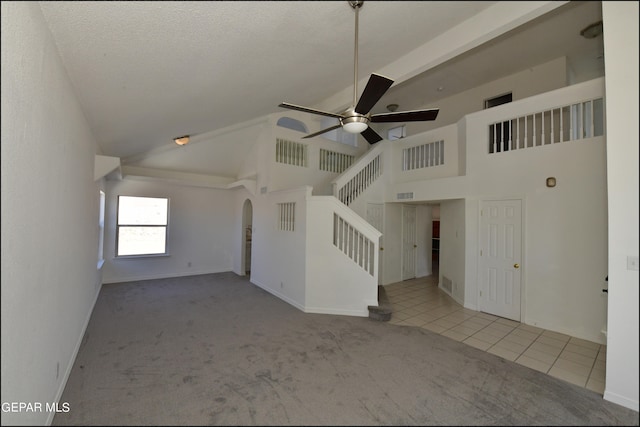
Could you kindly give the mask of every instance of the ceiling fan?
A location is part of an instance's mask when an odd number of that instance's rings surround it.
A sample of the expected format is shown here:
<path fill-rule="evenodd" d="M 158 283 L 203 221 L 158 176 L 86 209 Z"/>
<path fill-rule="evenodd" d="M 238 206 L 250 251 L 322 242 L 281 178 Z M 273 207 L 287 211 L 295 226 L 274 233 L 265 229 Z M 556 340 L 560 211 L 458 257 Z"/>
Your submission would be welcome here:
<path fill-rule="evenodd" d="M 358 52 L 358 12 L 365 1 L 348 0 L 349 5 L 355 10 L 355 37 L 354 60 L 354 81 L 353 104 L 348 108 L 340 113 L 332 113 L 282 102 L 279 107 L 336 118 L 339 120 L 339 124 L 305 136 L 303 139 L 311 138 L 342 127 L 347 132 L 356 134 L 360 133 L 370 144 L 374 144 L 384 139 L 370 127 L 368 123 L 380 123 L 422 121 L 431 121 L 436 119 L 439 109 L 429 109 L 375 114 L 371 115 L 370 111 L 390 87 L 394 81 L 386 77 L 376 74 L 371 75 L 359 100 L 357 98 Z"/>

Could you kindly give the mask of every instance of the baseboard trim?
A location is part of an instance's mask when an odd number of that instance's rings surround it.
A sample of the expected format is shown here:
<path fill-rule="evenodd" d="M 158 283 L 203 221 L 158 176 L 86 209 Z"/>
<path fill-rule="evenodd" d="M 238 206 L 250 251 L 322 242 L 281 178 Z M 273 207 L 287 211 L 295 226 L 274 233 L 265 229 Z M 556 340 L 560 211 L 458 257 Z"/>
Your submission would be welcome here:
<path fill-rule="evenodd" d="M 87 328 L 99 296 L 101 291 L 102 283 L 99 283 L 94 298 L 85 320 L 84 325 L 79 336 L 71 357 L 70 361 L 65 370 L 63 377 L 63 379 L 55 396 L 54 402 L 59 402 L 62 396 L 68 380 L 84 338 Z M 49 412 L 45 425 L 49 426 L 51 425 L 56 414 L 56 412 Z"/>
<path fill-rule="evenodd" d="M 367 308 L 363 311 L 359 310 L 337 309 L 330 309 L 318 307 L 306 307 L 303 311 L 306 313 L 322 314 L 337 315 L 343 315 L 357 317 L 369 317 L 369 312 Z"/>
<path fill-rule="evenodd" d="M 216 269 L 196 271 L 186 271 L 175 273 L 168 273 L 134 276 L 122 278 L 117 278 L 105 279 L 102 284 L 122 283 L 136 281 L 149 280 L 171 278 L 190 276 L 207 274 L 211 274 L 228 272 L 232 272 L 232 270 L 227 268 L 222 269 Z"/>
<path fill-rule="evenodd" d="M 253 279 L 251 279 L 250 282 L 255 285 L 269 293 L 284 301 L 298 309 L 306 313 L 304 306 L 296 301 L 284 295 L 279 293 L 260 282 Z"/>
<path fill-rule="evenodd" d="M 639 401 L 630 399 L 626 397 L 613 392 L 605 391 L 603 396 L 604 400 L 606 400 L 625 407 L 633 410 L 637 412 L 639 411 Z"/>

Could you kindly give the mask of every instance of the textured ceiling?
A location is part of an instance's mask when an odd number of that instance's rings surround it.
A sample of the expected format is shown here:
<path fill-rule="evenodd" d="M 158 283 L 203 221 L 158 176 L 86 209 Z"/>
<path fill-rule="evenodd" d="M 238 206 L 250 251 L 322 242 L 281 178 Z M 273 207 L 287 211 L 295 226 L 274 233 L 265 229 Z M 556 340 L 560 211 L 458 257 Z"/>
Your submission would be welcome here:
<path fill-rule="evenodd" d="M 354 13 L 347 1 L 306 1 L 86 2 L 41 2 L 41 7 L 85 113 L 104 154 L 119 157 L 135 156 L 171 144 L 172 137 L 210 132 L 283 110 L 276 106 L 283 101 L 300 105 L 313 106 L 353 86 Z M 402 110 L 438 99 L 553 58 L 564 55 L 585 62 L 586 51 L 594 46 L 577 35 L 578 29 L 590 24 L 600 13 L 600 2 L 572 2 L 541 18 L 514 31 L 513 39 L 507 35 L 393 87 L 376 106 L 378 110 L 390 102 L 397 102 Z M 495 3 L 478 1 L 368 1 L 359 12 L 359 80 L 398 59 Z M 434 89 L 446 83 L 446 91 L 437 94 Z"/>
<path fill-rule="evenodd" d="M 310 106 L 353 84 L 354 12 L 346 1 L 277 2 L 273 1 L 151 2 L 41 2 L 42 9 L 91 126 L 105 154 L 120 157 L 144 152 L 181 135 L 207 132 L 280 110 L 277 105 L 284 100 Z M 365 76 L 389 61 L 399 57 L 452 26 L 468 18 L 494 2 L 372 2 L 365 3 L 359 14 L 359 74 Z"/>

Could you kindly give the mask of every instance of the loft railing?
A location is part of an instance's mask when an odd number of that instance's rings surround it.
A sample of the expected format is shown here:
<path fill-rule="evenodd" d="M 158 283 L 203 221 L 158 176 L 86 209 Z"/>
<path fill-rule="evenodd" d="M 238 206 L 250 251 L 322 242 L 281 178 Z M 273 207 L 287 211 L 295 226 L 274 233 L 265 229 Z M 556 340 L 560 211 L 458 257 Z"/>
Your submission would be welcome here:
<path fill-rule="evenodd" d="M 333 244 L 352 260 L 371 275 L 373 276 L 375 271 L 375 245 L 373 241 L 365 236 L 362 231 L 359 230 L 335 212 L 334 215 L 333 238 Z"/>
<path fill-rule="evenodd" d="M 600 136 L 604 135 L 604 104 L 603 97 L 583 101 L 523 115 L 506 120 L 489 124 L 489 154 L 529 148 Z"/>

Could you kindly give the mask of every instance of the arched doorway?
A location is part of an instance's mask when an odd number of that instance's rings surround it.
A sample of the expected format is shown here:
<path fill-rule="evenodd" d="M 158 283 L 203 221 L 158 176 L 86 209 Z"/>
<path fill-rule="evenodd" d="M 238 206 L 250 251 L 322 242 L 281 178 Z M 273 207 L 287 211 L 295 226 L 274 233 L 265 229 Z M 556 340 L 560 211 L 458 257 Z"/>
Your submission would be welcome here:
<path fill-rule="evenodd" d="M 242 232 L 242 255 L 241 272 L 245 275 L 250 274 L 251 268 L 251 258 L 252 250 L 251 252 L 252 238 L 252 203 L 248 198 L 244 203 L 243 208 L 242 225 L 243 223 Z"/>

